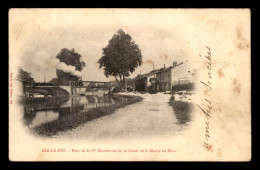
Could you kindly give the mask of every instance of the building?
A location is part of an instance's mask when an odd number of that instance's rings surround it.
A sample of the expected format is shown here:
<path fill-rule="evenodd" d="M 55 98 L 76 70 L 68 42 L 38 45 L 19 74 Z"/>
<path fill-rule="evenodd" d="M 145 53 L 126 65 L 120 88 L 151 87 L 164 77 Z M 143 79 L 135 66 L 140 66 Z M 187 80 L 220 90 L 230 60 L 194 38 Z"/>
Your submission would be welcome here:
<path fill-rule="evenodd" d="M 172 70 L 173 66 L 169 66 L 171 67 L 160 69 L 156 74 L 156 81 L 157 91 L 171 91 L 172 81 Z"/>
<path fill-rule="evenodd" d="M 145 92 L 153 93 L 157 91 L 156 86 L 156 76 L 157 70 L 152 70 L 152 71 L 148 73 L 143 75 L 139 75 L 135 78 L 134 79 L 135 85 L 135 89 L 136 91 Z"/>
<path fill-rule="evenodd" d="M 156 70 L 154 70 L 148 73 L 143 75 L 139 75 L 133 79 L 135 86 L 135 90 L 141 92 L 146 92 L 153 93 L 160 92 L 171 91 L 174 86 L 184 85 L 190 84 L 195 82 L 195 77 L 196 71 L 193 67 L 192 63 L 191 62 L 187 60 L 186 62 L 182 62 L 178 64 L 176 63 L 178 62 L 173 62 L 173 65 L 167 68 L 166 67 Z"/>
<path fill-rule="evenodd" d="M 160 91 L 171 91 L 174 86 L 182 85 L 185 84 L 194 83 L 195 81 L 196 70 L 193 67 L 191 62 L 187 60 L 186 62 L 182 62 L 177 65 L 176 61 L 172 64 L 174 65 L 167 68 L 160 69 L 156 74 L 157 90 Z"/>
<path fill-rule="evenodd" d="M 195 83 L 196 74 L 196 70 L 190 61 L 187 61 L 177 66 L 173 69 L 172 70 L 171 75 L 172 73 L 172 81 L 171 79 L 172 86 L 180 85 L 185 84 L 191 83 Z"/>

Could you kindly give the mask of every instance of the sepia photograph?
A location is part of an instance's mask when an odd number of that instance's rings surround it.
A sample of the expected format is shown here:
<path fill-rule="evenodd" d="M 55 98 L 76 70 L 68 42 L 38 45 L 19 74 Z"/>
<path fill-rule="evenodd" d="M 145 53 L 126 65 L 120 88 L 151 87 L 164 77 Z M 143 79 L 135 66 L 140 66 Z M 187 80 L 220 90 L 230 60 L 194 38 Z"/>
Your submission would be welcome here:
<path fill-rule="evenodd" d="M 9 9 L 9 83 L 9 161 L 16 161 L 251 161 L 251 70 L 250 9 L 119 9 L 115 8 L 109 9 L 47 9 L 36 8 L 16 9 Z"/>

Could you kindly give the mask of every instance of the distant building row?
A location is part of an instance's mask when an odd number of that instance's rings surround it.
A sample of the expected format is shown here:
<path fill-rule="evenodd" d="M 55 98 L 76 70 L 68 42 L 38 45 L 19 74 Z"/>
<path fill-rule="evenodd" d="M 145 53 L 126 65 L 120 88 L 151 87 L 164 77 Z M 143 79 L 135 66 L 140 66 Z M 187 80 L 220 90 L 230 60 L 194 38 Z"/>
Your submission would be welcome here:
<path fill-rule="evenodd" d="M 192 63 L 189 61 L 185 61 L 187 62 L 176 64 L 178 63 L 174 62 L 173 65 L 167 68 L 163 68 L 156 70 L 152 70 L 152 71 L 148 73 L 143 75 L 139 75 L 133 79 L 131 86 L 137 91 L 142 91 L 152 93 L 156 92 L 160 92 L 171 91 L 174 86 L 186 84 L 193 83 L 195 82 L 196 70 L 192 68 Z"/>

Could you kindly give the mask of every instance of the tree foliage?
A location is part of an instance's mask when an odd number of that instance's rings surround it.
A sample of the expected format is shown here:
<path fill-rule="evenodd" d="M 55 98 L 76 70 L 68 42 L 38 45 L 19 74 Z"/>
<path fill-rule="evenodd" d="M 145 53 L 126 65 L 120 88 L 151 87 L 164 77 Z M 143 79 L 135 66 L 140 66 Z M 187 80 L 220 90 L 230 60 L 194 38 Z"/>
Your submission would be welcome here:
<path fill-rule="evenodd" d="M 110 40 L 109 41 L 108 45 L 104 48 L 103 49 L 103 56 L 99 59 L 98 64 L 99 62 L 99 68 L 103 67 L 105 76 L 107 77 L 110 76 L 114 76 L 116 79 L 120 87 L 123 88 L 125 87 L 125 77 L 129 77 L 131 72 L 132 74 L 138 66 L 141 66 L 142 62 L 142 58 L 141 51 L 138 46 L 132 39 L 130 35 L 125 33 L 123 30 L 119 29 L 117 33 L 113 35 L 112 39 Z"/>
<path fill-rule="evenodd" d="M 85 62 L 83 61 L 81 61 L 82 56 L 74 50 L 75 49 L 70 50 L 66 48 L 63 48 L 58 54 L 56 57 L 57 58 L 61 61 L 59 62 L 63 62 L 67 65 L 75 66 L 75 67 L 77 71 L 81 71 L 85 66 Z M 59 84 L 68 84 L 69 79 L 70 80 L 72 81 L 76 81 L 80 78 L 68 72 L 64 72 L 64 70 L 57 69 L 56 72 L 58 78 Z"/>
<path fill-rule="evenodd" d="M 34 80 L 31 75 L 32 74 L 24 70 L 20 67 L 18 69 L 18 74 L 17 78 L 20 82 L 21 81 L 27 85 L 32 85 L 34 84 Z"/>
<path fill-rule="evenodd" d="M 70 50 L 66 48 L 63 48 L 56 57 L 57 58 L 62 62 L 66 63 L 67 65 L 71 65 L 76 67 L 76 70 L 81 71 L 85 65 L 85 62 L 83 61 L 81 61 L 82 56 L 79 53 L 75 52 L 75 50 L 74 49 Z"/>

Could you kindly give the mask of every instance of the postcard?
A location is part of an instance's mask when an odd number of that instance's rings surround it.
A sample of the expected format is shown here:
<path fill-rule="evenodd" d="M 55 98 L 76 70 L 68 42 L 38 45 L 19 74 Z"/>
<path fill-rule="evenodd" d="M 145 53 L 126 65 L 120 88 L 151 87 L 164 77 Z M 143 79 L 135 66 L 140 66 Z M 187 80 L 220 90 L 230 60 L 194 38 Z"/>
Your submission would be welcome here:
<path fill-rule="evenodd" d="M 9 96 L 9 161 L 22 161 L 251 161 L 251 36 L 251 9 L 126 9 L 82 9 L 14 8 L 9 10 L 9 76 L 8 80 Z"/>

